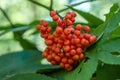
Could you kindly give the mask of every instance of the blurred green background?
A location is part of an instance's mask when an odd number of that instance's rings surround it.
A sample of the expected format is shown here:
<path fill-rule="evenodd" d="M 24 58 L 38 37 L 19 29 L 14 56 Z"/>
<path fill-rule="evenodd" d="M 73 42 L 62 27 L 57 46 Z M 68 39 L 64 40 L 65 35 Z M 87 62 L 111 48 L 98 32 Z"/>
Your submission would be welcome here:
<path fill-rule="evenodd" d="M 18 30 L 27 30 L 21 35 L 18 35 L 25 39 L 29 41 L 34 44 L 39 50 L 43 51 L 45 47 L 43 39 L 39 37 L 39 33 L 34 33 L 36 30 L 34 22 L 43 19 L 51 21 L 51 19 L 49 15 L 49 11 L 44 8 L 37 5 L 27 0 L 0 0 L 0 8 L 6 13 L 13 24 L 13 25 L 17 27 L 17 29 L 15 29 L 11 28 L 10 22 L 8 20 L 1 10 L 0 11 L 0 55 L 1 55 L 12 52 L 19 51 L 23 50 L 24 49 L 20 44 L 19 40 L 16 40 L 14 37 L 13 31 L 14 32 Z M 116 2 L 120 4 L 120 0 L 98 0 L 94 1 L 88 2 L 75 6 L 75 8 L 85 11 L 85 12 L 89 12 L 94 15 L 98 17 L 103 20 L 105 20 L 105 18 L 104 14 L 108 12 L 109 12 L 109 8 L 111 7 L 113 3 L 117 3 Z M 53 8 L 58 11 L 65 8 L 67 7 L 64 5 L 68 5 L 75 4 L 75 3 L 84 1 L 86 0 L 52 0 L 54 1 Z M 47 6 L 51 5 L 50 4 L 50 0 L 33 0 L 36 1 Z M 82 17 L 80 18 L 77 17 L 76 20 L 78 22 L 86 22 Z M 66 11 L 70 11 L 69 9 L 65 11 L 60 13 L 60 15 L 64 15 Z M 20 29 L 19 28 L 20 26 Z"/>

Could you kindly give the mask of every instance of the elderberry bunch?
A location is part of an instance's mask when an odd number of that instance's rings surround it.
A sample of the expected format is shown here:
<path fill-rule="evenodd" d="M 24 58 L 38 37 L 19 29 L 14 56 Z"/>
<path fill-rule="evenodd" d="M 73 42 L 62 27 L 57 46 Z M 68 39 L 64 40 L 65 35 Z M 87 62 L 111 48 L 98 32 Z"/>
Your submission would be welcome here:
<path fill-rule="evenodd" d="M 52 18 L 57 24 L 56 30 L 52 33 L 51 34 L 52 29 L 49 25 L 45 20 L 41 20 L 39 25 L 37 25 L 37 31 L 38 29 L 41 33 L 41 37 L 45 39 L 45 43 L 47 46 L 47 47 L 43 53 L 42 56 L 48 60 L 52 65 L 59 65 L 63 68 L 64 68 L 69 71 L 73 69 L 78 63 L 79 61 L 84 59 L 85 56 L 84 56 L 83 52 L 87 46 L 88 46 L 96 41 L 96 36 L 89 33 L 90 31 L 90 27 L 88 26 L 82 26 L 81 24 L 77 24 L 74 29 L 73 24 L 75 21 L 76 14 L 73 12 L 67 12 L 64 18 L 60 17 L 57 13 L 56 11 L 50 11 L 50 15 Z"/>

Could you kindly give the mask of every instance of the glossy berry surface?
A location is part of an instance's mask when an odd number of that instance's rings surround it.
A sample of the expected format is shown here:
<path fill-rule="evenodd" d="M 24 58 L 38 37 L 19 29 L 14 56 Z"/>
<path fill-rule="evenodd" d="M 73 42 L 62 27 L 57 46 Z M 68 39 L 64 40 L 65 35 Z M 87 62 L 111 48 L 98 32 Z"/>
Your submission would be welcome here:
<path fill-rule="evenodd" d="M 74 28 L 73 25 L 75 21 L 76 14 L 73 12 L 67 12 L 64 18 L 62 18 L 54 11 L 50 11 L 50 15 L 52 18 L 57 24 L 57 26 L 54 32 L 52 33 L 51 34 L 52 29 L 49 25 L 47 21 L 43 20 L 41 20 L 39 26 L 38 24 L 36 28 L 41 32 L 41 37 L 45 39 L 45 43 L 47 46 L 47 47 L 44 52 L 43 51 L 42 57 L 47 59 L 52 65 L 59 65 L 63 68 L 69 71 L 71 71 L 79 62 L 85 58 L 85 55 L 83 53 L 84 49 L 91 44 L 93 44 L 96 40 L 96 36 L 91 34 L 90 33 L 90 27 L 88 26 L 82 26 L 81 24 L 77 24 Z"/>

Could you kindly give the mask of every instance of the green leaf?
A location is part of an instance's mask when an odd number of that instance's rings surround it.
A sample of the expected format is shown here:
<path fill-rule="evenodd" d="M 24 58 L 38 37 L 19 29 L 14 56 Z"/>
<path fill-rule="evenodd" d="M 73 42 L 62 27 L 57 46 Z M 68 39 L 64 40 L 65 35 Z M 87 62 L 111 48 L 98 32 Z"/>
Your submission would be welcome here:
<path fill-rule="evenodd" d="M 40 60 L 42 60 L 42 58 L 40 54 L 41 54 L 41 52 L 34 50 L 28 50 L 30 51 L 25 51 L 10 53 L 6 55 L 0 56 L 0 80 L 5 79 L 8 77 L 6 76 L 11 76 L 22 73 L 34 73 L 38 70 L 42 70 L 43 73 L 44 71 L 44 70 L 48 69 L 52 70 L 50 69 L 56 69 L 60 68 L 58 66 L 44 65 L 40 63 Z"/>
<path fill-rule="evenodd" d="M 65 76 L 65 80 L 90 80 L 92 76 L 95 72 L 97 68 L 98 62 L 95 58 L 92 58 L 90 59 L 86 62 L 82 64 L 79 65 L 82 65 L 76 68 L 78 69 L 76 69 L 72 72 Z M 81 66 L 81 70 L 80 72 L 80 68 Z M 94 65 L 93 66 L 93 64 L 94 64 Z"/>
<path fill-rule="evenodd" d="M 104 22 L 100 19 L 89 13 L 81 11 L 81 10 L 74 9 L 73 7 L 69 6 L 68 5 L 69 8 L 76 12 L 88 21 L 88 23 L 92 24 L 94 27 L 94 28 L 103 23 Z"/>
<path fill-rule="evenodd" d="M 105 32 L 105 29 L 107 33 L 108 32 L 110 32 L 107 30 L 114 30 L 118 24 L 119 24 L 120 20 L 118 16 L 120 16 L 120 14 L 115 12 L 117 11 L 118 7 L 119 8 L 118 4 L 114 4 L 110 9 L 110 11 L 107 15 L 106 13 L 106 21 L 102 24 L 97 27 L 94 31 L 93 34 L 97 35 L 98 36 L 103 33 Z M 108 29 L 106 29 L 106 28 L 107 28 Z"/>
<path fill-rule="evenodd" d="M 18 39 L 18 40 L 23 49 L 26 50 L 32 49 L 37 50 L 36 45 L 32 43 L 25 39 L 21 38 Z"/>
<path fill-rule="evenodd" d="M 106 15 L 106 20 L 110 18 L 109 17 L 115 13 L 119 10 L 119 6 L 118 3 L 117 3 L 113 4 L 114 5 L 110 8 L 110 12 L 107 14 Z"/>
<path fill-rule="evenodd" d="M 58 79 L 52 78 L 50 77 L 42 74 L 28 73 L 24 74 L 19 74 L 12 77 L 6 80 L 56 80 Z"/>
<path fill-rule="evenodd" d="M 11 26 L 10 25 L 4 26 L 3 27 L 0 27 L 0 30 L 2 30 L 4 32 L 0 33 L 0 36 L 4 35 L 5 34 L 9 32 L 18 32 L 19 31 L 20 32 L 20 31 L 23 32 L 27 30 L 30 28 L 26 25 L 25 24 L 15 24 L 16 28 L 11 28 Z M 3 30 L 4 30 L 4 31 Z"/>
<path fill-rule="evenodd" d="M 115 30 L 110 33 L 111 34 L 111 38 L 120 38 L 120 25 L 119 27 L 115 29 Z"/>
<path fill-rule="evenodd" d="M 99 66 L 96 74 L 96 79 L 94 80 L 119 80 L 120 78 L 120 65 L 102 65 L 104 66 Z"/>
<path fill-rule="evenodd" d="M 97 37 L 101 35 L 102 34 L 104 34 L 104 31 L 106 27 L 105 24 L 102 24 L 96 28 L 93 32 L 93 34 L 97 36 Z"/>
<path fill-rule="evenodd" d="M 113 55 L 110 53 L 106 51 L 101 51 L 99 54 L 99 60 L 107 64 L 119 65 L 118 64 L 120 65 L 120 55 Z"/>
<path fill-rule="evenodd" d="M 107 26 L 105 30 L 106 33 L 109 33 L 113 31 L 117 28 L 120 26 L 118 26 L 120 22 L 120 17 L 119 19 L 120 13 L 116 13 L 112 15 L 111 15 L 108 21 Z"/>
<path fill-rule="evenodd" d="M 102 49 L 100 50 L 105 50 L 109 52 L 120 52 L 120 39 L 119 38 L 115 39 L 111 39 L 103 42 L 105 43 L 103 43 L 104 45 L 101 44 L 100 48 Z"/>
<path fill-rule="evenodd" d="M 1 27 L 0 25 L 0 31 L 5 30 L 7 30 L 11 28 L 9 27 Z"/>
<path fill-rule="evenodd" d="M 58 79 L 59 80 L 64 80 L 64 76 L 67 74 L 69 74 L 69 72 L 63 69 L 58 69 L 60 70 L 53 71 L 49 73 L 50 72 L 44 73 L 47 75 Z M 51 73 L 52 73 L 52 74 L 51 75 Z"/>

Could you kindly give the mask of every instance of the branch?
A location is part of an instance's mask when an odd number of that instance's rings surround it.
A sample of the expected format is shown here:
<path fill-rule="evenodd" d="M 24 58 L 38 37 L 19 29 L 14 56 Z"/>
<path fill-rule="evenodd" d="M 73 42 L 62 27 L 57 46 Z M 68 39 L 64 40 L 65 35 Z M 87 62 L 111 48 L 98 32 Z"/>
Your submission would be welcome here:
<path fill-rule="evenodd" d="M 88 1 L 84 1 L 80 2 L 70 5 L 72 7 L 82 4 L 88 2 L 97 1 L 95 0 L 86 0 Z M 69 7 L 62 9 L 58 11 L 60 13 L 70 8 L 67 8 Z"/>
<path fill-rule="evenodd" d="M 50 0 L 50 10 L 53 10 L 53 0 Z"/>
<path fill-rule="evenodd" d="M 31 0 L 27 0 L 35 4 L 44 8 L 48 10 L 50 10 L 50 8 L 42 4 L 37 2 L 38 1 Z"/>
<path fill-rule="evenodd" d="M 14 24 L 12 22 L 4 10 L 0 7 L 0 11 L 1 10 L 3 14 L 6 18 L 10 24 L 12 28 L 15 28 Z"/>

